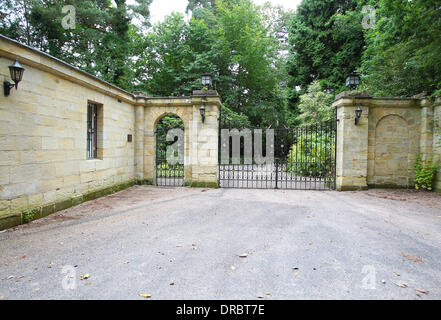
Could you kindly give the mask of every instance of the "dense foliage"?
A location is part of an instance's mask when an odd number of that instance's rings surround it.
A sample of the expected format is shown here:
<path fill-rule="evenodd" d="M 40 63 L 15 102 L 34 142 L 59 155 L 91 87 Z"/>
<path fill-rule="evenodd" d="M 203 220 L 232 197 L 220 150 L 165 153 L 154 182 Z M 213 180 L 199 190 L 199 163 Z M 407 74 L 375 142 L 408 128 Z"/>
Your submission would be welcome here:
<path fill-rule="evenodd" d="M 415 189 L 421 189 L 431 191 L 435 176 L 439 168 L 439 164 L 433 162 L 433 159 L 429 159 L 423 162 L 420 157 L 417 157 L 415 165 Z"/>
<path fill-rule="evenodd" d="M 297 141 L 292 147 L 289 154 L 287 171 L 291 172 L 297 176 L 308 177 L 324 178 L 333 176 L 335 157 L 334 144 L 333 142 L 334 136 L 330 134 L 320 134 L 316 133 L 306 133 L 299 136 Z"/>
<path fill-rule="evenodd" d="M 323 91 L 319 81 L 315 81 L 308 87 L 308 91 L 304 94 L 300 96 L 299 108 L 300 114 L 298 118 L 302 124 L 307 125 L 313 125 L 318 123 L 322 123 L 333 118 L 334 114 L 334 109 L 332 108 L 332 104 L 334 97 L 333 95 Z"/>
<path fill-rule="evenodd" d="M 441 95 L 441 5 L 439 0 L 380 0 L 377 4 L 377 23 L 375 28 L 366 33 L 367 47 L 364 56 L 361 70 L 364 76 L 366 88 L 374 94 L 381 96 L 411 96 L 425 91 L 430 94 Z"/>
<path fill-rule="evenodd" d="M 0 4 L 0 33 L 48 53 L 124 89 L 144 91 L 148 94 L 166 96 L 191 94 L 192 90 L 200 88 L 200 73 L 213 74 L 214 85 L 221 96 L 226 109 L 241 119 L 241 123 L 256 126 L 304 125 L 325 120 L 331 115 L 330 106 L 335 95 L 345 89 L 345 78 L 352 71 L 361 72 L 363 89 L 377 96 L 411 96 L 425 91 L 434 96 L 441 94 L 441 7 L 438 0 L 303 0 L 295 13 L 267 4 L 258 7 L 250 0 L 189 0 L 187 8 L 189 19 L 180 14 L 172 13 L 162 21 L 151 27 L 149 7 L 153 0 L 2 0 Z M 61 23 L 66 14 L 61 11 L 64 5 L 73 5 L 76 12 L 75 29 L 64 29 Z M 362 22 L 366 17 L 365 5 L 369 5 L 376 10 L 372 25 L 365 29 Z"/>
<path fill-rule="evenodd" d="M 348 74 L 358 68 L 360 64 L 364 40 L 360 15 L 354 13 L 360 8 L 356 0 L 303 0 L 292 20 L 290 27 L 290 47 L 289 72 L 292 77 L 291 86 L 293 90 L 293 99 L 295 103 L 299 94 L 305 93 L 309 85 L 314 81 L 319 81 L 325 90 L 338 93 L 345 89 L 345 79 Z"/>
<path fill-rule="evenodd" d="M 0 2 L 0 10 L 4 17 L 0 22 L 0 33 L 59 58 L 120 87 L 129 90 L 133 89 L 134 70 L 131 58 L 136 50 L 135 38 L 133 35 L 149 25 L 149 12 L 148 7 L 152 0 L 137 0 L 135 5 L 127 5 L 125 0 L 118 0 L 113 2 L 109 0 L 68 0 L 64 1 L 50 0 L 5 0 Z M 74 5 L 76 18 L 75 29 L 64 29 L 61 22 L 67 13 L 63 13 L 62 8 L 67 5 Z M 134 26 L 131 22 L 135 17 L 140 23 L 139 27 Z"/>
<path fill-rule="evenodd" d="M 218 0 L 214 9 L 199 9 L 188 23 L 181 14 L 172 14 L 162 22 L 153 27 L 152 31 L 146 36 L 145 49 L 137 62 L 138 78 L 141 82 L 141 88 L 153 95 L 191 95 L 192 89 L 200 87 L 200 74 L 207 72 L 213 74 L 215 87 L 228 107 L 236 112 L 244 114 L 255 124 L 273 123 L 277 117 L 283 119 L 285 103 L 284 96 L 279 84 L 287 77 L 282 59 L 278 54 L 281 46 L 277 38 L 264 23 L 265 13 L 249 1 L 230 1 Z"/>

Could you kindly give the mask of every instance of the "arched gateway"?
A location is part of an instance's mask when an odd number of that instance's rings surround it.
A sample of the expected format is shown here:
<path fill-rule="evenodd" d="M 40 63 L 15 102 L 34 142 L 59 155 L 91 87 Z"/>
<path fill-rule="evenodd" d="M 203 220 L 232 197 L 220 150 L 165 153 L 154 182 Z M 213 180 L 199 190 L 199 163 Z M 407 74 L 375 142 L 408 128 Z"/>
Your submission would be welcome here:
<path fill-rule="evenodd" d="M 157 186 L 184 186 L 184 172 L 185 134 L 185 130 L 183 121 L 179 116 L 171 114 L 172 115 L 166 115 L 160 118 L 156 125 L 155 136 L 156 143 L 155 158 L 155 180 Z"/>
<path fill-rule="evenodd" d="M 177 185 L 217 187 L 218 183 L 217 177 L 219 112 L 221 101 L 216 91 L 195 91 L 191 97 L 176 97 L 164 98 L 138 97 L 139 103 L 136 110 L 136 131 L 140 133 L 135 135 L 136 150 L 135 155 L 136 179 L 148 183 L 161 186 L 173 186 Z M 177 130 L 169 133 L 169 141 L 167 141 L 167 131 L 161 123 L 166 119 L 178 118 L 182 121 L 178 127 L 183 131 L 181 135 Z M 174 146 L 181 149 L 181 154 L 175 151 L 176 161 L 166 165 L 167 152 L 165 146 L 172 145 L 177 141 L 178 136 L 179 143 Z M 201 106 L 206 111 L 203 118 L 201 114 Z"/>

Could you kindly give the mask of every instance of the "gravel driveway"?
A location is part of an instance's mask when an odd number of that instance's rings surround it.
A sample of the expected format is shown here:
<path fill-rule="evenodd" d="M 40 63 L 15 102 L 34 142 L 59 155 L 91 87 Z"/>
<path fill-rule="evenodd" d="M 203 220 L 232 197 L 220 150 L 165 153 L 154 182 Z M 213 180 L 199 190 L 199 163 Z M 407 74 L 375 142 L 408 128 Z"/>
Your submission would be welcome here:
<path fill-rule="evenodd" d="M 0 233 L 0 299 L 143 299 L 139 294 L 151 294 L 151 299 L 421 299 L 441 299 L 441 195 L 411 191 L 374 190 L 363 192 L 335 192 L 264 190 L 199 189 L 181 188 L 169 189 L 144 186 L 136 186 L 121 192 L 74 207 L 30 224 Z"/>

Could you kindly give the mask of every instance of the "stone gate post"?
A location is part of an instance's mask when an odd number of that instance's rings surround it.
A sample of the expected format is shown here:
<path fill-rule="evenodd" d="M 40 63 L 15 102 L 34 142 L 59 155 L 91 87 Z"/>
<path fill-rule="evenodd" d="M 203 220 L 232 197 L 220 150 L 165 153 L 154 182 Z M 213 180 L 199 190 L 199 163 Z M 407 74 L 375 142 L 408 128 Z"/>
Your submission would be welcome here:
<path fill-rule="evenodd" d="M 337 97 L 333 105 L 337 110 L 337 117 L 336 174 L 336 186 L 339 191 L 367 189 L 368 161 L 368 157 L 369 129 L 368 125 L 369 109 L 369 100 L 371 99 L 368 95 L 354 96 L 350 96 L 346 91 Z M 363 112 L 358 124 L 355 126 L 355 111 L 358 106 L 362 108 Z"/>
<path fill-rule="evenodd" d="M 219 123 L 219 112 L 221 104 L 221 100 L 218 94 L 215 90 L 197 90 L 193 92 L 192 101 L 192 120 L 190 126 L 189 138 L 190 144 L 190 153 L 191 179 L 187 180 L 186 184 L 195 187 L 218 187 L 218 145 Z M 202 122 L 201 107 L 205 107 L 205 118 Z"/>

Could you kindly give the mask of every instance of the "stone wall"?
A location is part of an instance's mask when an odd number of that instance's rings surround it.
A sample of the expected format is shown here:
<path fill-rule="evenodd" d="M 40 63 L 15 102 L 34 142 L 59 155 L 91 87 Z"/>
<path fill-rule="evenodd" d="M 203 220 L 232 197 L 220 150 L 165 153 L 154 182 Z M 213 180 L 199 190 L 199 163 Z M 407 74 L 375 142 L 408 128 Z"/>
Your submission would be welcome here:
<path fill-rule="evenodd" d="M 426 98 L 373 98 L 364 93 L 351 93 L 345 92 L 337 97 L 333 107 L 337 107 L 338 129 L 337 154 L 337 189 L 342 190 L 348 190 L 365 189 L 369 187 L 389 187 L 410 188 L 414 187 L 414 168 L 416 157 L 420 154 L 422 159 L 426 159 L 437 153 L 440 154 L 440 148 L 435 148 L 437 136 L 433 132 L 434 113 L 440 112 L 436 102 Z M 355 110 L 359 105 L 363 111 L 359 124 L 355 126 Z M 437 182 L 437 190 L 441 190 L 439 182 Z"/>
<path fill-rule="evenodd" d="M 8 68 L 17 57 L 25 69 L 23 81 L 19 83 L 18 90 L 13 89 L 8 97 L 0 94 L 0 229 L 13 225 L 20 224 L 23 220 L 35 218 L 68 206 L 73 203 L 82 201 L 82 197 L 110 187 L 129 183 L 134 180 L 134 160 L 135 148 L 134 143 L 127 142 L 127 134 L 134 134 L 135 115 L 132 95 L 78 71 L 47 56 L 11 42 L 1 39 L 0 44 L 0 81 L 11 81 Z M 87 160 L 87 106 L 88 102 L 98 103 L 99 107 L 99 121 L 103 130 L 99 136 L 99 159 Z"/>
<path fill-rule="evenodd" d="M 154 127 L 158 119 L 166 114 L 178 114 L 186 124 L 186 146 L 185 175 L 187 184 L 217 186 L 217 135 L 203 136 L 205 128 L 212 132 L 217 132 L 217 122 L 220 99 L 217 95 L 170 98 L 150 98 L 142 94 L 132 94 L 77 69 L 57 59 L 4 37 L 0 35 L 0 81 L 11 81 L 8 68 L 17 57 L 25 69 L 23 80 L 19 83 L 18 90 L 13 89 L 8 97 L 0 93 L 0 230 L 36 219 L 71 206 L 121 189 L 136 183 L 154 183 L 155 145 Z M 87 160 L 87 105 L 89 101 L 99 105 L 98 159 Z M 207 119 L 203 125 L 198 110 L 202 102 L 207 107 Z M 133 136 L 132 142 L 128 142 L 128 134 Z"/>

